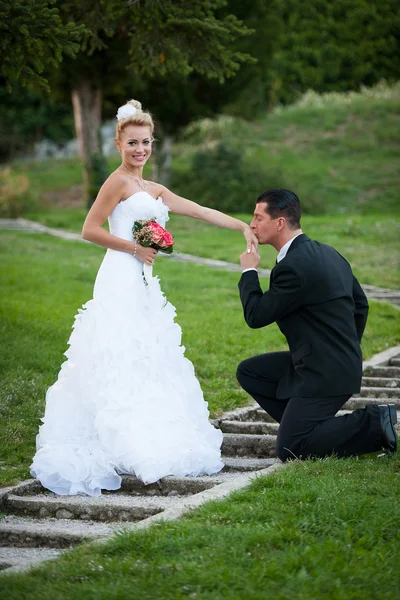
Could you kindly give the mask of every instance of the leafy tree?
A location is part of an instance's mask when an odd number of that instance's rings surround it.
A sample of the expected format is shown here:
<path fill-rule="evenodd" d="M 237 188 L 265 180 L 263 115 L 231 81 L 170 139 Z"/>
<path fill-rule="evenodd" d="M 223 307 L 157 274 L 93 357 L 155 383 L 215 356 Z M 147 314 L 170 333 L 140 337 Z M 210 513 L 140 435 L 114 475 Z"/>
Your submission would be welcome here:
<path fill-rule="evenodd" d="M 77 26 L 73 23 L 62 23 L 57 8 L 49 8 L 56 0 L 0 0 L 0 73 L 4 78 L 9 90 L 11 90 L 13 82 L 18 81 L 24 85 L 30 84 L 49 91 L 48 83 L 42 74 L 46 65 L 56 66 L 61 62 L 63 53 L 73 58 L 79 49 L 79 41 L 83 30 L 83 26 Z"/>
<path fill-rule="evenodd" d="M 5 85 L 0 83 L 0 133 L 0 163 L 8 161 L 23 153 L 27 154 L 31 152 L 35 143 L 40 141 L 43 137 L 59 144 L 71 139 L 74 130 L 71 106 L 47 94 L 41 94 L 17 83 L 13 84 L 12 93 L 8 92 Z"/>
<path fill-rule="evenodd" d="M 80 52 L 75 62 L 66 61 L 64 71 L 72 97 L 76 130 L 84 162 L 89 204 L 93 201 L 95 194 L 105 175 L 101 153 L 100 128 L 104 92 L 114 94 L 126 87 L 126 83 L 138 76 L 145 80 L 177 74 L 183 78 L 194 72 L 221 81 L 235 73 L 243 62 L 251 60 L 248 55 L 232 48 L 232 40 L 250 32 L 234 15 L 218 16 L 218 10 L 225 6 L 226 0 L 140 0 L 136 2 L 124 2 L 113 0 L 60 0 L 58 5 L 64 22 L 72 21 L 85 27 L 85 33 Z"/>
<path fill-rule="evenodd" d="M 290 102 L 299 94 L 310 88 L 320 92 L 356 89 L 361 85 L 371 86 L 382 79 L 393 81 L 400 79 L 400 15 L 398 0 L 307 0 L 301 3 L 294 0 L 274 0 L 276 17 L 280 25 L 280 31 L 269 66 L 271 79 L 274 83 L 277 99 L 284 102 Z"/>
<path fill-rule="evenodd" d="M 240 69 L 235 77 L 224 82 L 218 89 L 219 95 L 224 100 L 223 105 L 224 112 L 247 119 L 252 120 L 273 106 L 276 101 L 276 95 L 275 84 L 270 67 L 274 54 L 279 48 L 279 43 L 284 33 L 284 26 L 280 17 L 276 0 L 252 0 L 250 11 L 248 4 L 240 0 L 230 0 L 227 9 L 254 31 L 253 35 L 236 39 L 234 47 L 242 52 L 250 53 L 256 60 L 252 63 Z"/>

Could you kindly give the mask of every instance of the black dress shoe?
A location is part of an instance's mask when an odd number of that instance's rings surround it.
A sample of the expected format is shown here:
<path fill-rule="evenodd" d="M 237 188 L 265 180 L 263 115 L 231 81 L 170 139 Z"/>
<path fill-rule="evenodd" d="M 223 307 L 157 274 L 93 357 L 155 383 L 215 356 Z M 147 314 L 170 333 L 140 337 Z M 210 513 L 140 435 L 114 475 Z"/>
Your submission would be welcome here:
<path fill-rule="evenodd" d="M 382 444 L 386 452 L 389 456 L 397 451 L 398 441 L 396 433 L 394 427 L 397 421 L 396 405 L 392 404 L 387 405 L 380 405 L 378 406 L 380 413 L 380 419 L 382 430 L 383 440 Z"/>

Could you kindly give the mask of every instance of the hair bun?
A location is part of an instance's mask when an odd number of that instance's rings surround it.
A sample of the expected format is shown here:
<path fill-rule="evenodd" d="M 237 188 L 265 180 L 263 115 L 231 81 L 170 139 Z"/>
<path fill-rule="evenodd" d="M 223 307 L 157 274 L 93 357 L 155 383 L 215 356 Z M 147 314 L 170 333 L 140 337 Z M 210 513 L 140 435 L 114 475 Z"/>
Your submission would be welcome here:
<path fill-rule="evenodd" d="M 142 106 L 141 102 L 140 102 L 136 100 L 132 99 L 128 101 L 127 104 L 129 104 L 136 108 L 138 110 L 142 110 Z"/>

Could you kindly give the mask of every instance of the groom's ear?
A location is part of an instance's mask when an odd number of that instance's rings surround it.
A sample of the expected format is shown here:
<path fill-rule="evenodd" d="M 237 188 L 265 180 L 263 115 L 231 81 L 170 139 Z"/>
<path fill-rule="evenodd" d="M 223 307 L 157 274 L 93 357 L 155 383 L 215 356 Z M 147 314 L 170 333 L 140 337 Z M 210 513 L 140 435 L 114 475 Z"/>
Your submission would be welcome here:
<path fill-rule="evenodd" d="M 278 231 L 282 231 L 286 226 L 286 219 L 283 217 L 278 217 L 277 220 L 277 229 Z"/>

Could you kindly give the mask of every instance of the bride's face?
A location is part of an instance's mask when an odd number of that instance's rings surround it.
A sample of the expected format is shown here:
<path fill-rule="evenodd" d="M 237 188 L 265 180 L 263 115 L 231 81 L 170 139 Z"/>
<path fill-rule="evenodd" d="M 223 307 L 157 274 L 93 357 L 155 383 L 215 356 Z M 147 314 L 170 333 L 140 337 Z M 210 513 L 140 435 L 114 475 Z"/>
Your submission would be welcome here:
<path fill-rule="evenodd" d="M 145 126 L 129 125 L 121 131 L 120 139 L 116 139 L 116 143 L 118 150 L 120 150 L 123 163 L 127 166 L 136 167 L 143 167 L 151 155 L 152 147 L 152 136 L 149 128 Z"/>

